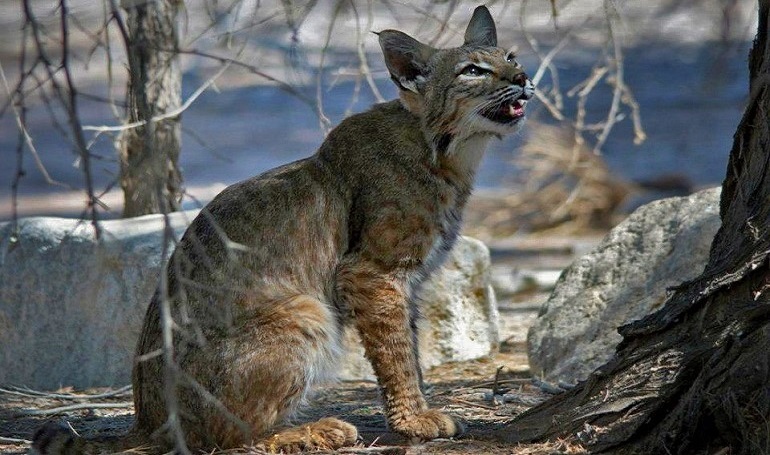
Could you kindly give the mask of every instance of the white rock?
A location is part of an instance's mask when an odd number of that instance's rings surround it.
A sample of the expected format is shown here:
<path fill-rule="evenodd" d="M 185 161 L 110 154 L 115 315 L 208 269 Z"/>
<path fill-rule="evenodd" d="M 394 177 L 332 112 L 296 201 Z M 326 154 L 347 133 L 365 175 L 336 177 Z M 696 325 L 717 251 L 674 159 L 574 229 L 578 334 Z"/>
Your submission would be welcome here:
<path fill-rule="evenodd" d="M 426 322 L 420 342 L 420 351 L 423 365 L 427 367 L 450 361 L 470 360 L 487 355 L 499 348 L 499 317 L 495 295 L 490 282 L 490 265 L 489 250 L 481 241 L 467 237 L 460 237 L 445 264 L 425 285 L 421 293 L 422 311 Z"/>
<path fill-rule="evenodd" d="M 104 236 L 101 244 L 95 241 L 92 227 L 88 223 L 58 218 L 29 218 L 20 220 L 18 238 L 13 240 L 11 223 L 0 223 L 0 384 L 16 384 L 41 389 L 53 389 L 63 386 L 87 387 L 129 384 L 133 352 L 147 305 L 158 281 L 161 261 L 163 216 L 151 215 L 133 219 L 105 221 L 101 224 Z M 489 284 L 489 252 L 480 241 L 462 238 L 445 265 L 425 288 L 423 304 L 428 326 L 420 340 L 423 364 L 429 366 L 451 360 L 463 360 L 487 355 L 498 346 L 498 317 L 494 294 Z M 351 350 L 341 369 L 346 379 L 371 378 L 371 369 L 361 354 L 355 333 L 349 333 Z M 168 216 L 176 234 L 180 235 L 197 212 L 190 211 Z"/>
<path fill-rule="evenodd" d="M 660 309 L 666 300 L 668 288 L 698 276 L 706 265 L 711 242 L 721 223 L 719 216 L 720 187 L 703 191 L 684 198 L 671 198 L 653 202 L 640 208 L 610 232 L 597 248 L 574 263 L 564 271 L 554 290 L 528 334 L 528 354 L 533 373 L 553 382 L 573 382 L 584 379 L 594 370 L 612 357 L 621 338 L 617 331 L 618 327 Z"/>

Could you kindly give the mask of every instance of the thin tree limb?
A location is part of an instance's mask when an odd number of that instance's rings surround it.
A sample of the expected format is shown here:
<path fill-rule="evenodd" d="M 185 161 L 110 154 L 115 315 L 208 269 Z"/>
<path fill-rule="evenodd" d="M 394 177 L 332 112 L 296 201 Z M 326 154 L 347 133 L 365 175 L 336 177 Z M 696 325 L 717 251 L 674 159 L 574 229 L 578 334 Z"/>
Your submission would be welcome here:
<path fill-rule="evenodd" d="M 17 412 L 18 415 L 33 416 L 47 416 L 59 414 L 72 411 L 95 409 L 124 409 L 133 407 L 133 402 L 118 402 L 114 403 L 81 403 L 46 409 L 23 409 Z"/>

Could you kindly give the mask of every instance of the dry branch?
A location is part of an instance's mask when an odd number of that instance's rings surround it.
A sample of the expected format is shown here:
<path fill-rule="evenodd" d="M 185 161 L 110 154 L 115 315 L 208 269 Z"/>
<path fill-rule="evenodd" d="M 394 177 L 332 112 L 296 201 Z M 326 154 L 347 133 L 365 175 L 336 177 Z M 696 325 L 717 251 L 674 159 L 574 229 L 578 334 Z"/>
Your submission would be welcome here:
<path fill-rule="evenodd" d="M 114 403 L 80 403 L 69 405 L 46 409 L 25 409 L 18 411 L 18 415 L 35 416 L 45 416 L 54 415 L 77 410 L 106 409 L 131 408 L 133 407 L 133 402 L 116 402 Z"/>
<path fill-rule="evenodd" d="M 32 397 L 40 397 L 48 399 L 73 400 L 91 400 L 100 399 L 129 394 L 131 393 L 131 386 L 126 386 L 113 390 L 97 394 L 85 394 L 63 393 L 53 393 L 38 391 L 22 387 L 8 386 L 0 388 L 0 393 L 4 393 L 21 396 Z"/>
<path fill-rule="evenodd" d="M 0 443 L 7 444 L 31 445 L 32 441 L 24 439 L 15 438 L 7 437 L 0 437 Z"/>

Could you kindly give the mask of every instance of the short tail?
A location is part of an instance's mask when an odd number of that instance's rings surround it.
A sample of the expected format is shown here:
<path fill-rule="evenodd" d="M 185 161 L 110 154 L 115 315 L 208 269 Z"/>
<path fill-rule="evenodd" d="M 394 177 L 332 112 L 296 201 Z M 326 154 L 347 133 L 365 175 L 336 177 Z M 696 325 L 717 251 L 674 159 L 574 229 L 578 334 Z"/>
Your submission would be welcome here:
<path fill-rule="evenodd" d="M 147 440 L 141 437 L 133 429 L 124 435 L 106 436 L 86 439 L 76 433 L 70 426 L 60 422 L 50 421 L 41 427 L 33 434 L 32 447 L 29 453 L 35 455 L 85 455 L 126 452 L 139 454 L 152 452 L 153 447 L 147 445 Z"/>

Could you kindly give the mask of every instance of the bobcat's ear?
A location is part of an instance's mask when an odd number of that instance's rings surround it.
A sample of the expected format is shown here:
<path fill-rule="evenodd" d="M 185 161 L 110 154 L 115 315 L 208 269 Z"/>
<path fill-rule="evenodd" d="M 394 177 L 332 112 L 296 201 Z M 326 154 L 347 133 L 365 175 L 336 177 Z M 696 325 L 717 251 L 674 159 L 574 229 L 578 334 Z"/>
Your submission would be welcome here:
<path fill-rule="evenodd" d="M 395 83 L 402 89 L 417 93 L 417 83 L 424 78 L 428 60 L 436 50 L 429 46 L 421 43 L 403 32 L 392 30 L 385 30 L 379 33 L 379 42 L 383 52 L 386 65 Z"/>
<path fill-rule="evenodd" d="M 476 8 L 468 25 L 464 37 L 464 45 L 472 44 L 476 45 L 497 47 L 497 36 L 495 23 L 488 9 L 483 5 Z"/>

